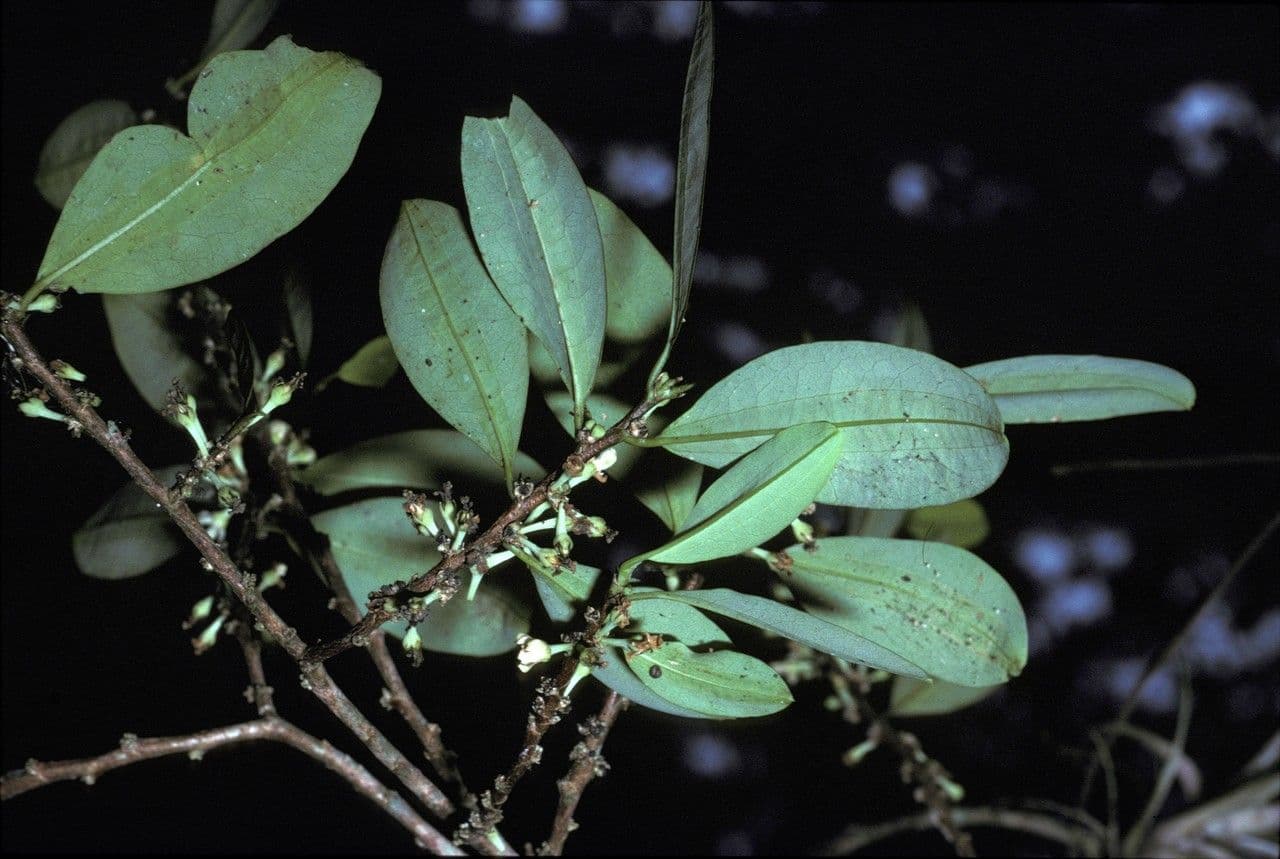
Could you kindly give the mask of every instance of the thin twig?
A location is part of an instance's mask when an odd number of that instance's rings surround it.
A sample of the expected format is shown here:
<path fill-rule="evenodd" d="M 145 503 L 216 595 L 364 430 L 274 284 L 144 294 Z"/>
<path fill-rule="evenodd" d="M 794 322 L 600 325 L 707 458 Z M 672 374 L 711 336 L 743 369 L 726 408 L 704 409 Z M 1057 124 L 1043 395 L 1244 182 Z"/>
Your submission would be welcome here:
<path fill-rule="evenodd" d="M 132 450 L 125 436 L 113 423 L 104 422 L 95 409 L 77 397 L 75 391 L 51 370 L 22 328 L 20 315 L 10 307 L 9 296 L 0 295 L 0 306 L 5 307 L 0 321 L 0 331 L 16 353 L 23 370 L 33 375 L 64 410 L 74 430 L 86 433 L 115 459 L 141 489 L 160 506 L 202 555 L 204 563 L 253 616 L 256 628 L 276 641 L 301 667 L 301 683 L 315 695 L 424 805 L 440 818 L 446 818 L 454 812 L 454 804 L 363 715 L 335 683 L 321 665 L 305 658 L 306 646 L 297 633 L 270 606 L 256 588 L 256 577 L 241 572 L 218 544 L 207 533 L 183 498 L 174 497 Z"/>
<path fill-rule="evenodd" d="M 620 713 L 630 702 L 615 691 L 610 691 L 598 715 L 591 717 L 578 727 L 584 738 L 570 753 L 571 766 L 565 777 L 558 781 L 559 801 L 550 836 L 538 850 L 538 855 L 561 855 L 567 836 L 579 826 L 573 818 L 583 793 L 593 778 L 603 776 L 608 770 L 608 765 L 600 754 L 611 728 Z"/>
<path fill-rule="evenodd" d="M 221 747 L 261 740 L 280 742 L 306 754 L 342 777 L 358 792 L 372 800 L 413 835 L 420 846 L 441 855 L 462 855 L 461 851 L 424 819 L 400 796 L 383 785 L 365 768 L 349 756 L 277 716 L 268 717 L 182 736 L 143 739 L 125 734 L 118 749 L 90 758 L 50 762 L 28 761 L 24 769 L 6 774 L 0 781 L 0 799 L 8 800 L 23 793 L 61 781 L 80 780 L 90 785 L 106 772 L 143 761 L 178 754 L 198 760 L 208 751 Z"/>
<path fill-rule="evenodd" d="M 1193 706 L 1193 698 L 1188 677 L 1184 673 L 1172 749 L 1172 753 L 1165 759 L 1148 801 L 1139 817 L 1126 836 L 1122 845 L 1124 856 L 1138 856 L 1148 833 L 1165 802 L 1177 776 L 1185 748 Z"/>
<path fill-rule="evenodd" d="M 336 608 L 349 624 L 360 622 L 361 612 L 333 555 L 328 538 L 316 530 L 301 503 L 287 463 L 279 448 L 273 448 L 267 456 L 272 478 L 282 503 L 276 512 L 317 573 L 334 594 Z M 459 788 L 464 807 L 474 807 L 474 797 L 466 787 L 455 762 L 455 756 L 444 746 L 439 726 L 428 720 L 415 703 L 401 675 L 387 644 L 384 631 L 378 630 L 369 637 L 368 652 L 386 687 L 382 703 L 397 712 L 412 729 L 422 745 L 427 758 L 441 778 Z"/>
<path fill-rule="evenodd" d="M 1020 810 L 985 807 L 953 807 L 951 813 L 957 825 L 964 827 L 992 827 L 1023 832 L 1062 844 L 1090 858 L 1102 855 L 1098 839 L 1085 828 L 1060 821 L 1046 814 Z M 903 832 L 929 830 L 937 825 L 931 813 L 924 812 L 871 826 L 854 825 L 824 847 L 817 855 L 833 856 L 851 854 L 875 842 Z"/>
<path fill-rule="evenodd" d="M 384 604 L 402 593 L 424 594 L 433 590 L 438 583 L 456 575 L 464 568 L 500 548 L 509 528 L 518 524 L 547 499 L 551 486 L 560 474 L 577 475 L 596 456 L 642 430 L 645 415 L 657 405 L 657 401 L 646 399 L 597 439 L 580 433 L 577 449 L 567 457 L 559 470 L 554 470 L 541 479 L 528 494 L 515 500 L 510 508 L 498 517 L 489 528 L 459 551 L 446 553 L 433 568 L 412 578 L 402 586 L 386 588 Z M 371 634 L 394 616 L 394 612 L 380 604 L 369 608 L 363 619 L 339 639 L 309 647 L 305 656 L 309 660 L 322 663 L 352 647 L 366 643 Z"/>
<path fill-rule="evenodd" d="M 1212 456 L 1165 459 L 1122 459 L 1053 465 L 1050 469 L 1051 476 L 1062 477 L 1104 471 L 1172 470 L 1245 465 L 1280 465 L 1280 454 L 1256 452 Z"/>

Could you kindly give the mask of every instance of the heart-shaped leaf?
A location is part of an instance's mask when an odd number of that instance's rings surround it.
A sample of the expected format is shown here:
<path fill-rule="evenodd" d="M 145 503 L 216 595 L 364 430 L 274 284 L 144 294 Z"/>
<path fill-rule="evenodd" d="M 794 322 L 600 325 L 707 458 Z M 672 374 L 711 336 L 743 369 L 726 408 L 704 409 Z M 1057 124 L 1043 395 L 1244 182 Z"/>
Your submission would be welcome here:
<path fill-rule="evenodd" d="M 41 150 L 35 180 L 38 191 L 55 208 L 62 209 L 74 187 L 101 148 L 117 133 L 139 121 L 137 113 L 124 101 L 110 99 L 94 101 L 75 110 L 56 127 Z"/>
<path fill-rule="evenodd" d="M 842 438 L 832 425 L 819 422 L 787 428 L 743 458 L 707 489 L 686 519 L 679 534 L 662 547 L 629 560 L 620 567 L 624 576 L 644 559 L 665 563 L 693 563 L 733 555 L 760 544 L 787 526 L 809 504 L 830 475 L 841 450 Z"/>
<path fill-rule="evenodd" d="M 490 276 L 519 318 L 542 342 L 556 362 L 562 378 L 575 403 L 575 425 L 582 425 L 584 405 L 600 361 L 606 321 L 606 278 L 599 226 L 587 189 L 565 147 L 524 101 L 513 97 L 508 116 L 495 119 L 465 118 L 462 135 L 462 173 L 472 229 Z"/>
<path fill-rule="evenodd" d="M 324 496 L 348 490 L 374 487 L 407 488 L 439 488 L 447 479 L 462 488 L 474 481 L 490 484 L 502 484 L 504 473 L 476 444 L 462 434 L 448 430 L 412 430 L 373 438 L 357 443 L 346 449 L 322 458 L 301 472 L 299 479 Z M 516 458 L 517 473 L 540 478 L 545 472 L 537 462 L 520 452 Z"/>
<path fill-rule="evenodd" d="M 941 543 L 858 537 L 828 537 L 819 540 L 813 553 L 798 544 L 787 550 L 784 580 L 809 612 L 858 634 L 898 654 L 923 669 L 931 677 L 964 686 L 985 686 L 1002 683 L 1022 670 L 1027 660 L 1027 633 L 1024 613 L 1014 592 L 995 570 L 968 551 Z"/>
<path fill-rule="evenodd" d="M 478 445 L 501 466 L 510 485 L 526 402 L 529 377 L 523 327 L 488 277 L 472 245 L 458 211 L 443 203 L 425 200 L 405 201 L 382 262 L 380 292 L 384 323 L 397 356 L 415 388 L 433 409 Z"/>
<path fill-rule="evenodd" d="M 662 597 L 668 601 L 678 601 L 755 626 L 840 658 L 898 674 L 922 678 L 926 676 L 924 670 L 885 647 L 841 627 L 773 600 L 725 589 L 664 592 Z M 635 606 L 647 597 L 638 595 L 633 598 L 632 612 L 634 617 Z"/>
<path fill-rule="evenodd" d="M 1161 411 L 1186 411 L 1194 405 L 1196 393 L 1193 384 L 1183 375 L 1165 366 L 1144 361 L 1088 355 L 1037 355 L 995 361 L 968 367 L 966 371 L 980 382 L 996 401 L 1006 424 L 1041 423 L 1093 420 Z"/>
<path fill-rule="evenodd" d="M 660 697 L 682 708 L 696 711 L 713 718 L 741 718 L 768 715 L 787 707 L 794 700 L 785 682 L 765 663 L 753 657 L 732 651 L 697 653 L 680 642 L 668 641 L 655 650 L 635 654 L 628 665 L 645 687 Z"/>
<path fill-rule="evenodd" d="M 348 587 L 363 612 L 366 595 L 382 586 L 427 571 L 440 559 L 431 543 L 418 534 L 406 519 L 401 502 L 393 498 L 372 498 L 312 516 L 316 529 L 328 535 L 335 559 L 342 571 Z M 496 584 L 485 583 L 470 602 L 461 591 L 444 605 L 435 604 L 426 620 L 416 626 L 425 648 L 433 651 L 471 656 L 492 656 L 515 649 L 517 635 L 528 631 L 528 610 Z M 407 628 L 404 622 L 392 622 L 385 627 L 392 635 L 403 636 Z"/>
<path fill-rule="evenodd" d="M 812 421 L 826 421 L 840 428 L 845 444 L 830 480 L 816 496 L 819 502 L 881 509 L 908 508 L 945 503 L 977 494 L 994 482 L 1007 462 L 1008 444 L 996 404 L 970 375 L 926 353 L 881 343 L 846 341 L 812 343 L 778 349 L 751 361 L 714 385 L 654 441 L 676 454 L 719 468 L 788 427 Z"/>
<path fill-rule="evenodd" d="M 280 37 L 265 50 L 217 55 L 201 74 L 189 101 L 188 122 L 190 137 L 156 124 L 122 130 L 100 151 L 71 193 L 48 246 L 32 291 L 72 288 L 82 292 L 137 293 L 161 290 L 208 278 L 239 264 L 300 223 L 322 202 L 350 165 L 381 92 L 378 76 L 338 53 L 315 53 Z"/>

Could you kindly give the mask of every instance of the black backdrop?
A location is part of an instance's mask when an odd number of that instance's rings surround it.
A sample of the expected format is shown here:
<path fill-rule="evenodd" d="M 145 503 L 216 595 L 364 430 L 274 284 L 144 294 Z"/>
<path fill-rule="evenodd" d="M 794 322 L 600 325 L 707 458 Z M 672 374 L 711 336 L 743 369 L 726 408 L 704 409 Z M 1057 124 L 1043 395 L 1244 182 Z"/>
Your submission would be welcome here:
<path fill-rule="evenodd" d="M 1192 456 L 1275 449 L 1274 388 L 1280 361 L 1278 168 L 1260 144 L 1235 143 L 1226 169 L 1162 207 L 1143 192 L 1155 167 L 1177 163 L 1170 145 L 1145 126 L 1151 108 L 1200 78 L 1235 83 L 1273 115 L 1280 103 L 1275 6 L 821 5 L 750 15 L 740 6 L 718 10 L 716 91 L 703 246 L 724 253 L 756 254 L 769 267 L 770 289 L 750 296 L 698 287 L 673 368 L 707 385 L 732 367 L 715 347 L 712 324 L 731 319 L 758 332 L 771 347 L 813 338 L 868 338 L 876 312 L 908 297 L 923 305 L 940 355 L 959 365 L 1032 352 L 1096 352 L 1169 363 L 1196 381 L 1200 399 L 1193 413 L 1010 432 L 1014 454 L 1004 478 L 983 496 L 995 529 L 981 551 L 1029 602 L 1035 588 L 1010 560 L 1016 535 L 1024 526 L 1101 520 L 1131 532 L 1138 556 L 1115 585 L 1116 616 L 1037 658 L 1010 690 L 961 718 L 919 722 L 919 734 L 979 802 L 1026 794 L 1073 801 L 1085 728 L 1113 714 L 1114 703 L 1079 687 L 1081 667 L 1105 654 L 1143 654 L 1165 639 L 1183 618 L 1158 597 L 1171 570 L 1211 554 L 1238 552 L 1277 504 L 1276 470 L 1218 469 L 1051 479 L 1050 463 L 1121 456 Z M 324 374 L 380 329 L 375 278 L 399 199 L 422 195 L 461 204 L 457 137 L 463 115 L 499 115 L 514 91 L 590 153 L 614 139 L 653 141 L 673 150 L 688 43 L 610 34 L 599 7 L 574 6 L 562 33 L 535 37 L 477 21 L 462 4 L 285 3 L 265 34 L 354 55 L 383 75 L 383 99 L 350 173 L 309 221 L 217 285 L 248 308 L 291 267 L 302 266 L 317 297 L 316 370 Z M 72 565 L 68 536 L 123 479 L 102 452 L 3 408 L 3 765 L 104 752 L 127 730 L 144 736 L 179 733 L 248 717 L 239 654 L 226 645 L 195 659 L 178 622 L 209 585 L 189 558 L 143 578 L 116 583 L 87 580 Z M 631 711 L 607 745 L 613 774 L 590 788 L 570 850 L 609 852 L 809 851 L 850 821 L 873 821 L 912 810 L 887 755 L 849 772 L 837 756 L 861 737 L 821 709 L 816 687 L 783 717 L 718 727 L 740 756 L 732 779 L 700 780 L 682 767 L 681 754 L 705 727 Z M 3 805 L 4 850 L 401 852 L 409 840 L 335 778 L 289 750 L 259 747 L 137 766 L 105 776 L 98 786 L 59 785 Z M 62 116 L 93 98 L 118 97 L 180 117 L 160 85 L 193 62 L 205 33 L 207 4 L 3 4 L 4 289 L 21 293 L 31 280 L 56 217 L 30 184 L 40 145 Z M 505 658 L 480 661 L 434 657 L 410 680 L 477 786 L 510 763 L 532 686 Z M 28 327 L 45 352 L 88 370 L 107 412 L 133 428 L 136 447 L 157 466 L 186 456 L 185 443 L 147 410 L 116 368 L 96 297 L 69 297 L 63 311 Z M 903 160 L 935 163 L 950 144 L 968 147 L 978 173 L 1004 178 L 1016 201 L 994 218 L 904 219 L 886 203 L 884 178 Z M 401 379 L 386 392 L 342 389 L 290 408 L 323 453 L 367 435 L 437 422 Z M 1260 719 L 1234 720 L 1226 708 L 1227 681 L 1202 680 L 1191 746 L 1211 778 L 1224 779 L 1269 733 L 1278 708 L 1273 688 Z M 549 740 L 546 765 L 517 792 L 505 830 L 515 842 L 545 838 L 570 729 Z M 283 709 L 304 726 L 344 742 L 339 731 L 297 686 L 286 660 L 269 659 Z M 1272 549 L 1232 595 L 1244 625 L 1274 604 Z M 862 291 L 858 309 L 833 313 L 804 288 L 815 269 L 839 273 Z M 625 207 L 661 248 L 670 247 L 670 207 Z M 378 691 L 353 657 L 333 669 L 366 702 Z M 302 612 L 317 593 L 302 577 L 279 598 L 284 611 Z M 1032 843 L 996 833 L 977 842 L 990 853 L 1026 850 Z M 892 849 L 946 852 L 934 834 L 889 844 Z M 532 434 L 531 453 L 555 452 L 553 431 Z M 1151 773 L 1134 758 L 1131 799 Z M 600 699 L 595 687 L 582 694 L 578 715 Z M 601 166 L 588 157 L 583 175 L 598 184 Z"/>

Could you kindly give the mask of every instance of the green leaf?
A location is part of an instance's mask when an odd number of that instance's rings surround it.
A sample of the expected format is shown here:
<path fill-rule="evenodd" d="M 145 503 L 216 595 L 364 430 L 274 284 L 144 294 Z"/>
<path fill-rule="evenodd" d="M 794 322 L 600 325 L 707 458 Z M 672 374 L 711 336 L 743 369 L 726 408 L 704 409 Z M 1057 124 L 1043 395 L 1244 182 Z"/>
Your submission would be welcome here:
<path fill-rule="evenodd" d="M 310 291 L 305 281 L 294 271 L 286 276 L 283 289 L 287 335 L 294 343 L 301 365 L 305 367 L 309 360 L 313 336 L 313 311 Z"/>
<path fill-rule="evenodd" d="M 936 541 L 964 548 L 972 548 L 983 542 L 989 534 L 989 524 L 985 511 L 977 501 L 966 499 L 945 505 L 921 508 L 910 512 L 906 519 L 906 533 L 915 539 Z"/>
<path fill-rule="evenodd" d="M 994 361 L 965 368 L 994 397 L 1006 424 L 1041 423 L 1093 420 L 1153 412 L 1190 410 L 1195 401 L 1195 387 L 1185 376 L 1165 366 L 1138 360 L 1086 355 L 1037 355 Z"/>
<path fill-rule="evenodd" d="M 675 704 L 649 690 L 627 666 L 623 652 L 616 649 L 610 649 L 605 664 L 591 666 L 593 677 L 636 704 L 656 711 L 686 718 L 711 718 L 708 714 Z"/>
<path fill-rule="evenodd" d="M 939 715 L 948 714 L 972 705 L 988 697 L 999 688 L 1002 684 L 974 687 L 957 685 L 941 681 L 928 682 L 902 676 L 894 678 L 888 715 L 897 717 Z"/>
<path fill-rule="evenodd" d="M 826 482 L 841 451 L 842 437 L 830 424 L 818 422 L 785 429 L 737 463 L 707 489 L 688 516 L 679 534 L 666 545 L 622 564 L 623 575 L 644 560 L 666 563 L 692 563 L 733 555 L 767 540 L 794 520 Z"/>
<path fill-rule="evenodd" d="M 636 587 L 631 589 L 632 602 L 628 610 L 631 623 L 625 629 L 627 634 L 645 633 L 661 635 L 677 640 L 690 647 L 727 646 L 732 644 L 726 633 L 708 617 L 687 601 L 674 598 L 673 593 L 649 587 Z"/>
<path fill-rule="evenodd" d="M 69 198 L 41 264 L 34 290 L 73 288 L 81 292 L 137 293 L 161 290 L 208 278 L 239 264 L 296 226 L 322 202 L 348 168 L 378 100 L 381 83 L 376 75 L 339 53 L 314 53 L 281 36 L 265 50 L 217 55 L 201 73 L 188 104 L 189 137 L 161 125 L 137 126 L 119 132 L 95 158 Z"/>
<path fill-rule="evenodd" d="M 634 655 L 629 665 L 632 671 L 649 690 L 680 707 L 697 711 L 713 718 L 741 718 L 768 715 L 787 707 L 794 700 L 787 685 L 768 665 L 753 657 L 731 651 L 696 653 L 682 643 L 669 641 L 656 650 Z"/>
<path fill-rule="evenodd" d="M 404 201 L 382 263 L 380 293 L 384 322 L 394 350 L 416 390 L 446 421 L 470 438 L 501 466 L 510 484 L 527 399 L 528 359 L 523 327 L 491 282 L 471 243 L 457 209 L 440 202 L 424 200 Z"/>
<path fill-rule="evenodd" d="M 562 379 L 575 400 L 575 425 L 581 425 L 583 409 L 600 360 L 606 321 L 606 278 L 600 233 L 592 203 L 573 161 L 559 140 L 522 100 L 513 97 L 508 116 L 495 119 L 465 118 L 462 135 L 462 176 L 474 235 L 492 279 L 526 327 L 536 334 L 555 360 Z"/>
<path fill-rule="evenodd" d="M 885 647 L 836 625 L 773 600 L 725 589 L 666 592 L 662 596 L 668 601 L 675 600 L 740 621 L 777 634 L 836 657 L 903 675 L 925 678 L 924 670 Z M 633 596 L 632 616 L 637 605 L 648 603 L 647 596 Z"/>
<path fill-rule="evenodd" d="M 684 320 L 691 288 L 702 217 L 709 144 L 709 109 L 714 76 L 714 34 L 712 4 L 707 0 L 702 0 L 699 6 L 682 105 L 679 149 L 676 166 L 675 213 L 673 260 L 672 300 L 667 342 L 651 374 L 651 380 L 663 369 Z"/>
<path fill-rule="evenodd" d="M 587 398 L 586 413 L 600 424 L 608 428 L 629 413 L 630 408 L 619 400 L 607 394 L 592 394 Z M 571 396 L 562 390 L 544 392 L 544 397 L 558 423 L 563 427 L 572 439 L 574 436 L 574 419 L 573 412 L 574 404 Z M 607 472 L 615 478 L 622 478 L 626 476 L 643 453 L 642 449 L 626 445 L 618 445 L 616 449 L 617 461 Z"/>
<path fill-rule="evenodd" d="M 374 498 L 312 516 L 316 529 L 328 535 L 334 556 L 352 594 L 363 613 L 366 595 L 382 586 L 427 571 L 439 561 L 439 555 L 429 541 L 417 534 L 406 519 L 400 499 Z M 528 610 L 494 584 L 485 583 L 477 593 L 474 601 L 467 601 L 462 591 L 444 605 L 437 604 L 417 628 L 427 650 L 471 656 L 492 656 L 512 650 L 516 645 L 516 636 L 528 630 Z M 384 627 L 393 635 L 402 637 L 408 625 L 396 621 Z"/>
<path fill-rule="evenodd" d="M 871 341 L 816 342 L 779 349 L 756 358 L 717 383 L 655 440 L 676 454 L 719 468 L 785 428 L 819 419 L 841 428 L 845 449 L 828 483 L 817 496 L 819 502 L 882 509 L 908 508 L 945 503 L 977 494 L 994 482 L 1007 462 L 1008 448 L 998 407 L 974 379 L 957 368 L 926 353 Z"/>
<path fill-rule="evenodd" d="M 184 320 L 174 305 L 175 295 L 166 292 L 135 295 L 103 295 L 103 307 L 113 346 L 128 378 L 146 402 L 157 412 L 162 412 L 173 381 L 177 380 L 187 392 L 197 397 L 198 403 L 208 405 L 207 389 L 209 381 L 208 369 L 185 349 L 182 333 Z"/>
<path fill-rule="evenodd" d="M 74 187 L 100 149 L 118 132 L 138 122 L 138 114 L 124 101 L 110 99 L 93 101 L 75 110 L 56 127 L 41 150 L 35 180 L 38 191 L 54 208 L 62 209 Z"/>
<path fill-rule="evenodd" d="M 899 509 L 879 510 L 863 508 L 851 508 L 846 533 L 850 535 L 870 537 L 893 537 L 898 533 L 906 519 L 907 511 Z"/>
<path fill-rule="evenodd" d="M 664 457 L 652 468 L 647 468 L 641 478 L 645 483 L 635 491 L 637 499 L 660 518 L 674 534 L 678 532 L 694 506 L 701 484 L 703 467 L 697 463 L 683 462 L 673 457 Z"/>
<path fill-rule="evenodd" d="M 221 53 L 246 48 L 261 34 L 278 5 L 278 0 L 217 0 L 214 7 L 208 38 L 202 51 L 200 61 L 181 77 L 166 83 L 166 89 L 176 97 L 181 98 L 186 85 L 197 76 L 211 58 Z"/>
<path fill-rule="evenodd" d="M 439 488 L 447 479 L 460 488 L 475 482 L 500 485 L 504 480 L 504 473 L 473 441 L 452 430 L 433 430 L 406 431 L 368 439 L 336 453 L 323 457 L 300 473 L 298 479 L 324 496 L 348 490 L 373 487 L 408 488 Z M 523 453 L 517 453 L 516 471 L 531 477 L 541 477 L 545 472 L 537 462 Z"/>
<path fill-rule="evenodd" d="M 577 562 L 571 570 L 567 565 L 562 567 L 553 575 L 545 573 L 542 569 L 530 567 L 537 591 L 550 618 L 555 622 L 563 623 L 572 619 L 578 607 L 585 603 L 591 594 L 600 573 L 599 569 Z"/>
<path fill-rule="evenodd" d="M 115 492 L 72 536 L 72 549 L 76 564 L 82 573 L 97 579 L 117 580 L 138 576 L 156 568 L 178 554 L 187 544 L 186 539 L 164 510 L 136 484 L 128 483 Z M 156 477 L 164 484 L 171 484 L 187 466 L 176 465 L 157 470 Z"/>
<path fill-rule="evenodd" d="M 791 562 L 784 580 L 809 612 L 872 640 L 919 666 L 931 677 L 964 686 L 984 686 L 1001 683 L 1020 672 L 1027 660 L 1026 618 L 1014 592 L 995 570 L 968 551 L 941 543 L 858 537 L 829 537 L 818 540 L 817 552 L 806 552 L 800 544 L 786 550 Z"/>
<path fill-rule="evenodd" d="M 559 389 L 561 384 L 559 370 L 554 359 L 531 331 L 528 335 L 529 363 L 532 377 L 545 388 Z M 622 349 L 618 359 L 609 361 L 602 360 L 596 372 L 594 384 L 595 389 L 607 388 L 632 366 L 644 351 L 642 347 L 633 346 Z"/>
<path fill-rule="evenodd" d="M 642 343 L 658 331 L 670 315 L 672 270 L 661 254 L 637 226 L 611 201 L 598 191 L 589 188 L 588 192 L 595 211 L 603 245 L 607 300 L 606 337 L 625 344 Z M 597 384 L 608 384 L 597 379 Z"/>
<path fill-rule="evenodd" d="M 385 386 L 391 379 L 400 365 L 395 353 L 389 336 L 383 335 L 373 339 L 364 345 L 349 359 L 342 364 L 333 376 L 355 386 L 380 388 Z M 318 388 L 327 385 L 327 378 Z"/>
<path fill-rule="evenodd" d="M 932 353 L 932 339 L 923 314 L 918 305 L 909 302 L 897 316 L 886 340 L 890 344 L 925 352 Z"/>

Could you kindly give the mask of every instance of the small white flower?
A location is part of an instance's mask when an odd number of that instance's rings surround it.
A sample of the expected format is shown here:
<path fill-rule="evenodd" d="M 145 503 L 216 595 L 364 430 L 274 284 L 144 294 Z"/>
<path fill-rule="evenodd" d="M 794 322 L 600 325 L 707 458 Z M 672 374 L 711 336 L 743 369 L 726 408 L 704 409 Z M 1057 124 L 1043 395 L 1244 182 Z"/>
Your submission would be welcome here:
<path fill-rule="evenodd" d="M 535 666 L 549 661 L 553 651 L 549 644 L 543 640 L 535 638 L 523 633 L 517 636 L 517 642 L 519 649 L 517 655 L 518 667 L 521 672 L 527 673 Z"/>
<path fill-rule="evenodd" d="M 612 447 L 602 452 L 592 460 L 595 465 L 598 472 L 604 472 L 618 462 L 616 448 Z"/>

